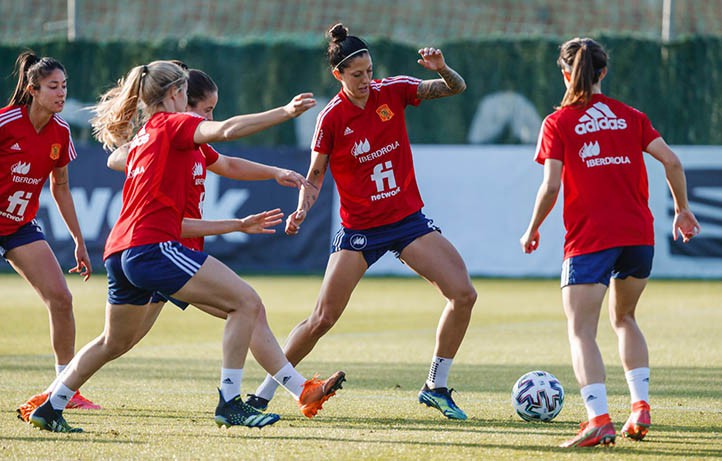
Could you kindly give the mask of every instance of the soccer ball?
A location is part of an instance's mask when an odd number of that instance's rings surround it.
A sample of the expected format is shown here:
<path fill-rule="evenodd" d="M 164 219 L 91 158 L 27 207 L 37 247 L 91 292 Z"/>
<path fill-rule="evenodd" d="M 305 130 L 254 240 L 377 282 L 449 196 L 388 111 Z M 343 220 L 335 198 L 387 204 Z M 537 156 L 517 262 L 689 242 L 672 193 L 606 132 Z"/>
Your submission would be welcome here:
<path fill-rule="evenodd" d="M 545 371 L 532 371 L 521 376 L 513 386 L 511 396 L 512 404 L 517 414 L 526 421 L 541 421 L 548 422 L 555 418 L 562 410 L 564 401 L 564 390 L 561 384 L 555 376 Z"/>

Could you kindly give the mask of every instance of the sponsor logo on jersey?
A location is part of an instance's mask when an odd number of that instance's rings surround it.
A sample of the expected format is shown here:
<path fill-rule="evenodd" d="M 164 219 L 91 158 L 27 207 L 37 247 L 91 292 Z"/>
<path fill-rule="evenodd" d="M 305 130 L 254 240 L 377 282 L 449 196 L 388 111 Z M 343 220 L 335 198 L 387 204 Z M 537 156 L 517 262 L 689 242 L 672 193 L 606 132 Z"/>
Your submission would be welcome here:
<path fill-rule="evenodd" d="M 396 150 L 400 145 L 399 141 L 395 141 L 381 148 L 370 153 L 370 146 L 367 139 L 365 139 L 354 145 L 352 152 L 360 163 L 364 163 L 381 157 Z"/>
<path fill-rule="evenodd" d="M 145 172 L 145 168 L 141 164 L 141 166 L 134 168 L 129 168 L 128 171 L 127 178 L 130 178 L 129 179 L 142 174 Z"/>
<path fill-rule="evenodd" d="M 613 165 L 631 164 L 629 157 L 624 155 L 601 157 L 599 157 L 601 151 L 598 140 L 593 142 L 584 143 L 579 152 L 579 156 L 589 169 L 598 166 Z"/>
<path fill-rule="evenodd" d="M 142 145 L 149 141 L 149 134 L 145 131 L 145 127 L 143 127 L 135 136 L 132 141 L 129 149 L 133 149 L 134 148 Z"/>
<path fill-rule="evenodd" d="M 192 172 L 194 179 L 195 185 L 200 185 L 204 184 L 205 177 L 204 173 L 204 169 L 202 163 L 200 162 L 196 162 L 193 167 Z"/>
<path fill-rule="evenodd" d="M 391 120 L 394 115 L 390 108 L 387 104 L 383 104 L 383 105 L 377 108 L 376 112 L 382 121 L 385 122 Z"/>
<path fill-rule="evenodd" d="M 367 138 L 354 143 L 352 150 L 353 157 L 357 157 L 360 155 L 368 153 L 370 150 L 370 144 Z"/>
<path fill-rule="evenodd" d="M 31 166 L 30 162 L 24 162 L 20 161 L 11 166 L 11 170 L 12 178 L 12 182 L 25 184 L 36 185 L 40 184 L 43 178 L 35 178 L 27 176 L 30 171 Z"/>
<path fill-rule="evenodd" d="M 344 136 L 346 136 L 353 133 L 354 132 L 350 127 L 346 127 L 344 131 Z"/>
<path fill-rule="evenodd" d="M 60 156 L 61 145 L 56 143 L 51 145 L 50 156 L 51 160 L 58 160 Z"/>
<path fill-rule="evenodd" d="M 361 234 L 355 234 L 350 237 L 350 238 L 349 242 L 351 247 L 356 250 L 361 250 L 366 247 L 367 243 L 367 239 L 365 235 Z"/>
<path fill-rule="evenodd" d="M 583 161 L 589 158 L 598 156 L 600 153 L 600 149 L 598 141 L 586 143 L 585 142 L 579 152 L 579 155 Z"/>
<path fill-rule="evenodd" d="M 0 215 L 6 218 L 20 223 L 23 220 L 25 211 L 32 197 L 32 192 L 18 191 L 7 197 L 8 206 L 7 206 L 6 210 L 0 210 Z"/>
<path fill-rule="evenodd" d="M 575 132 L 579 135 L 583 135 L 588 133 L 592 133 L 604 130 L 623 130 L 627 128 L 627 123 L 625 119 L 617 117 L 611 110 L 608 105 L 601 102 L 597 102 L 587 109 L 582 117 L 579 118 L 579 122 L 575 127 Z"/>
<path fill-rule="evenodd" d="M 19 143 L 15 142 L 10 148 L 10 150 L 17 151 L 21 151 L 22 149 L 19 144 Z"/>
<path fill-rule="evenodd" d="M 11 173 L 21 175 L 26 175 L 29 173 L 30 169 L 30 162 L 24 162 L 20 161 L 15 164 L 11 167 Z"/>

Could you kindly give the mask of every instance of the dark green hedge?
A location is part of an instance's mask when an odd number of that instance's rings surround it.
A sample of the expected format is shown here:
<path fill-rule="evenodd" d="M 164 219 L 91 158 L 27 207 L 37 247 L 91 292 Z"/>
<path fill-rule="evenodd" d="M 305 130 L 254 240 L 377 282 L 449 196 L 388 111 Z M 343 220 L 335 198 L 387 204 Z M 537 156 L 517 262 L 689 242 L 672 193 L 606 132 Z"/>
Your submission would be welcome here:
<path fill-rule="evenodd" d="M 56 57 L 68 68 L 70 96 L 90 104 L 132 66 L 158 59 L 181 59 L 190 65 L 207 71 L 219 84 L 221 95 L 216 117 L 221 119 L 234 114 L 258 111 L 285 103 L 292 95 L 302 91 L 310 91 L 329 98 L 338 91 L 338 84 L 331 75 L 325 61 L 323 41 L 315 48 L 299 47 L 289 44 L 231 46 L 200 41 L 143 44 L 64 42 L 30 45 L 38 54 Z M 656 42 L 614 37 L 599 37 L 611 55 L 610 70 L 604 86 L 605 93 L 628 103 L 647 113 L 668 142 L 676 144 L 722 144 L 722 38 L 695 38 L 664 46 Z M 556 63 L 558 43 L 545 39 L 509 40 L 498 39 L 448 44 L 443 50 L 448 63 L 466 79 L 469 88 L 464 95 L 425 104 L 421 110 L 408 110 L 410 136 L 415 143 L 466 143 L 468 128 L 480 100 L 489 93 L 507 90 L 518 92 L 530 100 L 543 117 L 561 100 L 564 89 Z M 416 51 L 407 46 L 382 41 L 371 43 L 376 76 L 407 74 L 423 78 L 434 78 L 432 74 L 418 66 Z M 249 138 L 244 142 L 265 145 L 295 143 L 293 125 L 286 124 Z M 23 47 L 0 46 L 0 60 L 5 78 L 0 83 L 0 93 L 7 99 L 15 83 L 10 75 L 15 58 Z"/>

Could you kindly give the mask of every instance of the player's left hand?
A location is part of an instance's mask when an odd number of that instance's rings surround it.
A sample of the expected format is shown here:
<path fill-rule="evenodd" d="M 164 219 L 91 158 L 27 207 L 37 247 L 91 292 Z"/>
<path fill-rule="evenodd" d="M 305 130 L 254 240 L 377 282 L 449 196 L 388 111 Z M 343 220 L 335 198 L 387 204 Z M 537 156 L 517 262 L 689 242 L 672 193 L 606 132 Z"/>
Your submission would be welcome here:
<path fill-rule="evenodd" d="M 68 273 L 78 273 L 82 276 L 84 281 L 87 281 L 90 277 L 92 272 L 92 268 L 88 254 L 85 246 L 83 242 L 76 244 L 75 255 L 76 262 L 76 266 L 70 269 Z"/>
<path fill-rule="evenodd" d="M 284 109 L 289 116 L 293 118 L 297 117 L 309 109 L 316 105 L 316 101 L 313 97 L 313 93 L 302 93 L 297 95 L 288 103 L 284 107 Z"/>
<path fill-rule="evenodd" d="M 247 216 L 239 220 L 239 231 L 249 234 L 272 234 L 276 232 L 272 227 L 279 225 L 282 222 L 284 214 L 279 208 L 266 211 L 260 213 Z"/>
<path fill-rule="evenodd" d="M 524 234 L 520 239 L 520 242 L 523 252 L 529 254 L 536 250 L 538 248 L 539 244 L 540 235 L 538 230 L 534 231 L 527 230 Z"/>
<path fill-rule="evenodd" d="M 445 61 L 442 53 L 440 49 L 429 47 L 418 49 L 418 53 L 421 55 L 422 59 L 416 60 L 420 65 L 429 70 L 434 72 L 438 72 L 446 67 Z"/>
<path fill-rule="evenodd" d="M 673 238 L 676 242 L 678 235 L 682 237 L 684 243 L 688 242 L 700 233 L 701 228 L 694 214 L 688 209 L 683 209 L 676 213 L 673 222 Z"/>

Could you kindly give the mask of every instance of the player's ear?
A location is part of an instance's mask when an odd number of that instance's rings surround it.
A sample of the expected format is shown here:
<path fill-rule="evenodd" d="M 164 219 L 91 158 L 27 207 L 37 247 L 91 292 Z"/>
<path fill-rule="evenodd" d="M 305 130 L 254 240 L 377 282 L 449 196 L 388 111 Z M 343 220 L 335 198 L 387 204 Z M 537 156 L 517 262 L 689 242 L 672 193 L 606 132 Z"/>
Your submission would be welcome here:
<path fill-rule="evenodd" d="M 332 71 L 334 78 L 340 82 L 342 81 L 342 78 L 341 73 L 338 69 L 334 68 Z"/>

